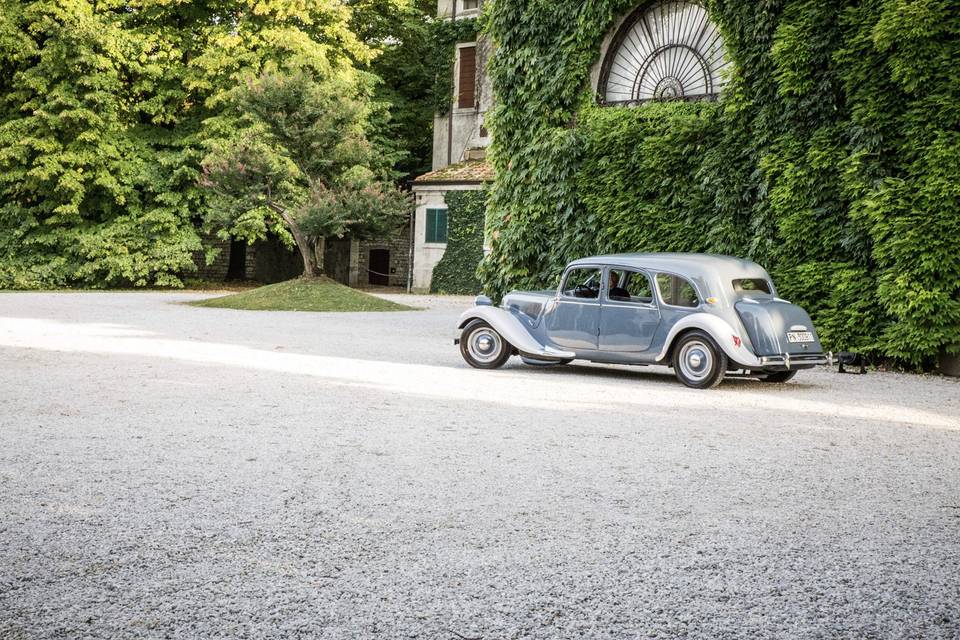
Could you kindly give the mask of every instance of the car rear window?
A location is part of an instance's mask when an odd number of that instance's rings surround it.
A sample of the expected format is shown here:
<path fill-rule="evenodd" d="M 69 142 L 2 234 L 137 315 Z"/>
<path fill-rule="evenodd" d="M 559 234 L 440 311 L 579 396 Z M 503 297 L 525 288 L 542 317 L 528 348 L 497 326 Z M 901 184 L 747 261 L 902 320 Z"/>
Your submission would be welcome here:
<path fill-rule="evenodd" d="M 661 274 L 656 275 L 656 280 L 660 295 L 665 304 L 682 307 L 697 307 L 700 303 L 695 287 L 685 279 L 681 277 L 668 274 Z"/>
<path fill-rule="evenodd" d="M 753 278 L 751 279 L 736 279 L 732 281 L 735 292 L 753 294 L 761 293 L 770 295 L 772 291 L 770 284 L 767 280 L 759 278 Z"/>

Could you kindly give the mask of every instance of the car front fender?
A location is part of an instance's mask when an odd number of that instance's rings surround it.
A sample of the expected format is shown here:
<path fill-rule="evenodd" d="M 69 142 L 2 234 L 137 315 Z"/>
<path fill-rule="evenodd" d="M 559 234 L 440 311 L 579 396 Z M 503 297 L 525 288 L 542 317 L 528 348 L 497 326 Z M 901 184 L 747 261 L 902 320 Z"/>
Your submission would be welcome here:
<path fill-rule="evenodd" d="M 457 328 L 462 330 L 470 321 L 477 319 L 482 320 L 490 325 L 508 342 L 520 352 L 549 359 L 571 359 L 575 357 L 575 353 L 561 350 L 540 343 L 525 327 L 518 319 L 509 312 L 501 308 L 487 305 L 480 305 L 465 311 L 460 317 Z"/>
<path fill-rule="evenodd" d="M 666 339 L 662 350 L 657 357 L 658 362 L 665 358 L 677 336 L 686 330 L 698 329 L 707 333 L 726 354 L 731 361 L 749 368 L 759 368 L 762 364 L 755 354 L 751 352 L 742 339 L 741 332 L 733 328 L 728 322 L 717 316 L 703 312 L 690 315 L 677 322 L 670 330 Z"/>

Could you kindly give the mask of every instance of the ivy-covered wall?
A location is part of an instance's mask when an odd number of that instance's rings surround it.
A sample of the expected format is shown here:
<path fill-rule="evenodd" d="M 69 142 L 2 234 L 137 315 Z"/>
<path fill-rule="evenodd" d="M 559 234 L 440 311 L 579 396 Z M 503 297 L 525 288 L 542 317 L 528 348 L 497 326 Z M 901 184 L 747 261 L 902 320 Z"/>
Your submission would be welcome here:
<path fill-rule="evenodd" d="M 753 258 L 771 270 L 783 295 L 809 308 L 828 348 L 859 350 L 917 366 L 933 366 L 940 352 L 960 352 L 960 11 L 949 0 L 804 0 L 708 0 L 708 8 L 722 32 L 735 70 L 719 102 L 650 104 L 638 108 L 598 107 L 589 84 L 590 67 L 598 60 L 604 36 L 637 2 L 620 0 L 573 1 L 497 0 L 486 16 L 486 29 L 497 45 L 490 71 L 498 104 L 489 118 L 497 176 L 488 205 L 488 229 L 494 250 L 479 269 L 486 290 L 498 297 L 511 288 L 553 285 L 567 260 L 600 252 L 676 250 L 730 253 Z"/>
<path fill-rule="evenodd" d="M 469 190 L 467 191 L 448 191 L 444 197 L 448 211 L 448 240 L 443 256 L 433 271 L 430 290 L 434 293 L 471 295 L 479 293 L 482 285 L 476 275 L 476 266 L 483 258 L 483 240 L 485 217 L 486 190 Z"/>
<path fill-rule="evenodd" d="M 421 62 L 432 71 L 435 80 L 432 94 L 434 113 L 440 116 L 447 115 L 455 99 L 454 92 L 454 72 L 456 53 L 456 43 L 476 41 L 479 27 L 475 18 L 454 20 L 438 20 L 432 23 L 431 30 L 432 53 L 429 59 Z"/>

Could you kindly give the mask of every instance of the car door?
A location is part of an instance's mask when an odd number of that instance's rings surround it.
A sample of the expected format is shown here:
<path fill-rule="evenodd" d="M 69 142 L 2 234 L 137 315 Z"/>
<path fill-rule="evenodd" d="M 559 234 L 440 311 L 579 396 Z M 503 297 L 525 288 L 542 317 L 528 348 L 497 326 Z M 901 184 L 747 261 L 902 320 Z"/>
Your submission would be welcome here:
<path fill-rule="evenodd" d="M 613 267 L 607 267 L 603 281 L 608 284 L 604 289 L 601 304 L 601 316 L 598 342 L 600 351 L 641 352 L 649 349 L 661 320 L 661 315 L 654 294 L 652 281 L 648 274 L 642 270 Z"/>
<path fill-rule="evenodd" d="M 600 267 L 578 267 L 569 269 L 564 276 L 556 301 L 545 320 L 546 327 L 549 338 L 555 345 L 576 350 L 597 350 L 600 316 L 600 296 L 602 271 Z"/>

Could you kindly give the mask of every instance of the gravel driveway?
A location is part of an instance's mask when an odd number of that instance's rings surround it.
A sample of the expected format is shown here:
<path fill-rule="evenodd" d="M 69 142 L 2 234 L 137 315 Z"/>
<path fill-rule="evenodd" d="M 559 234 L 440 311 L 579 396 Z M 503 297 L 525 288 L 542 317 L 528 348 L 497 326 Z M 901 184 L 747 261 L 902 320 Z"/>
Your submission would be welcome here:
<path fill-rule="evenodd" d="M 731 379 L 712 392 L 687 390 L 666 369 L 577 366 L 533 371 L 516 363 L 494 373 L 468 369 L 451 342 L 453 325 L 465 299 L 413 299 L 428 310 L 385 314 L 303 314 L 201 309 L 177 303 L 210 294 L 129 293 L 0 294 L 0 638 L 395 638 L 750 637 L 960 638 L 960 385 L 956 379 L 888 374 L 843 377 L 827 370 L 804 373 L 785 386 Z"/>

